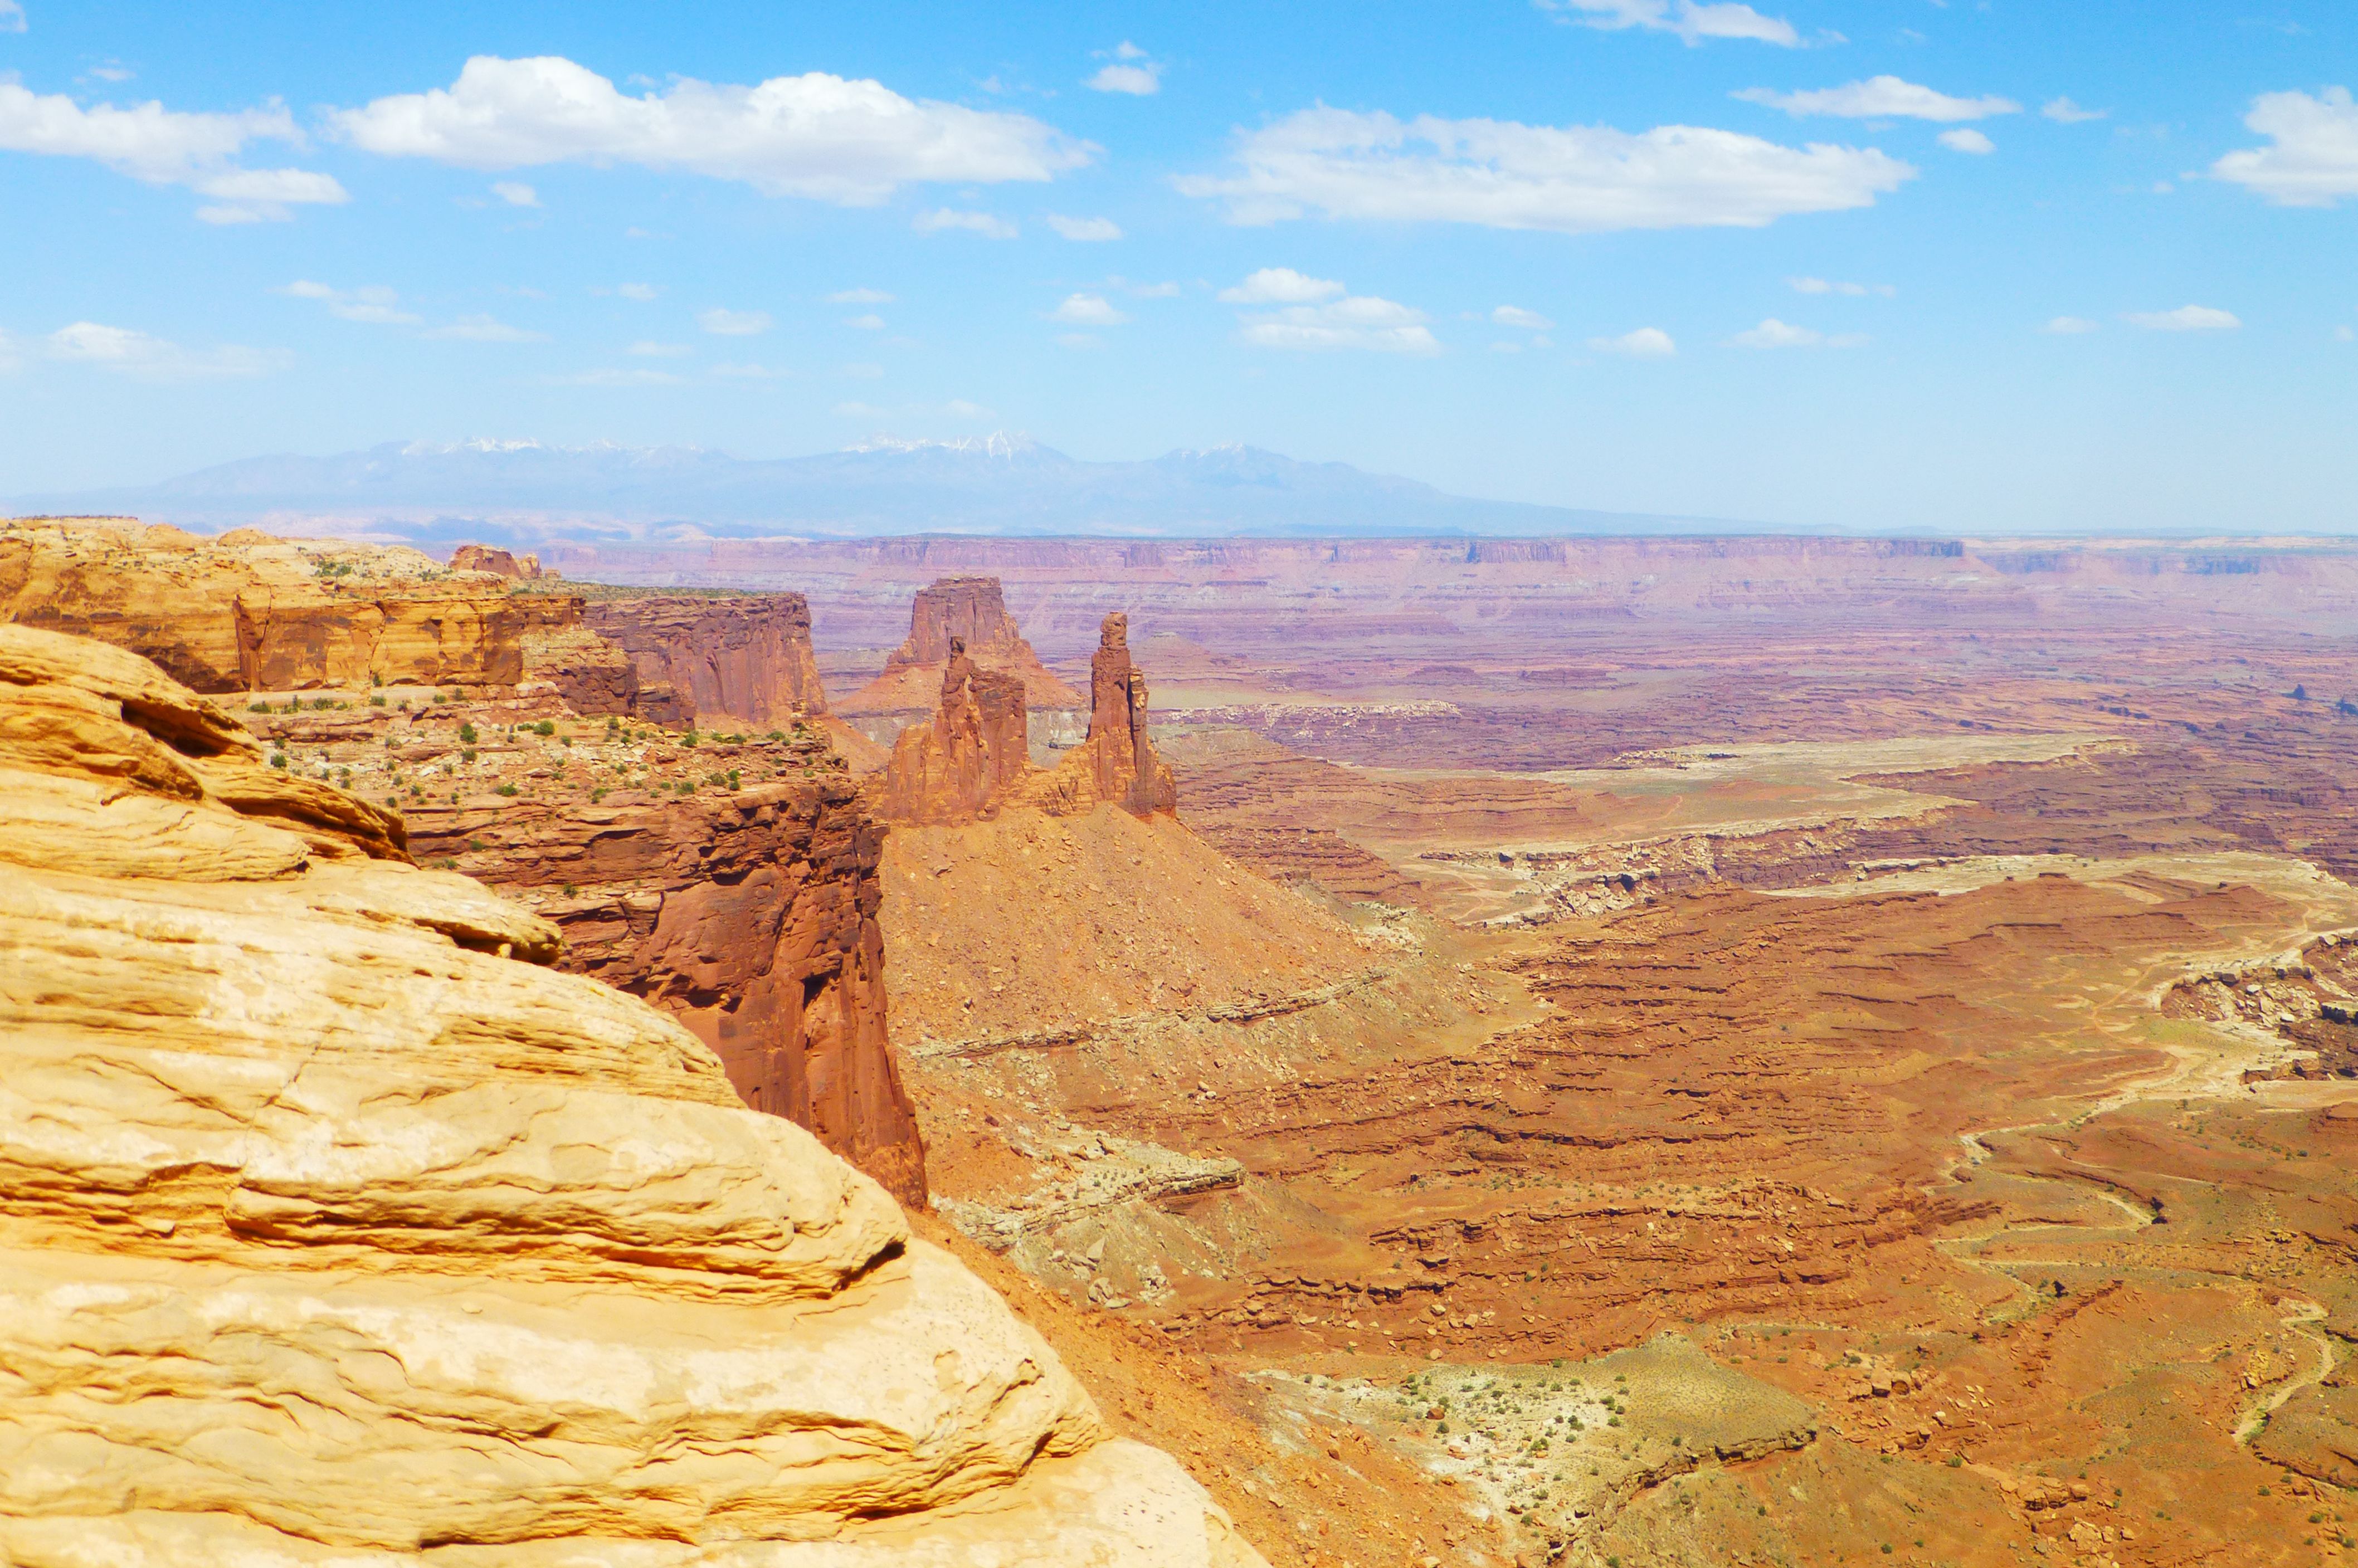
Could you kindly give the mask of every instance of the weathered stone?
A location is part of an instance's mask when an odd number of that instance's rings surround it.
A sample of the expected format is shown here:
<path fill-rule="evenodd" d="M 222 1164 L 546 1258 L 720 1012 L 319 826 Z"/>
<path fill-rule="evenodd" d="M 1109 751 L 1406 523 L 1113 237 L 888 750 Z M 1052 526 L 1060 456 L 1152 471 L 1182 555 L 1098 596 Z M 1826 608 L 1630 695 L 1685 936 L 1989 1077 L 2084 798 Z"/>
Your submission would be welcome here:
<path fill-rule="evenodd" d="M 888 658 L 886 668 L 877 678 L 838 707 L 842 714 L 919 713 L 934 708 L 938 683 L 949 662 L 953 641 L 963 643 L 967 654 L 979 668 L 1013 676 L 1021 681 L 1030 708 L 1077 708 L 1082 697 L 1045 668 L 1005 607 L 1001 581 L 992 577 L 942 579 L 919 590 L 913 604 L 909 636 Z"/>
<path fill-rule="evenodd" d="M 1024 687 L 1018 676 L 978 667 L 967 654 L 963 639 L 953 638 L 942 680 L 939 704 L 930 724 L 908 726 L 898 737 L 879 793 L 879 815 L 896 822 L 959 822 L 986 815 L 1022 784 L 1029 771 Z"/>
<path fill-rule="evenodd" d="M 1261 1561 L 1168 1456 L 1109 1434 L 1056 1356 L 962 1265 L 916 1238 L 885 1194 L 791 1124 L 742 1108 L 712 1052 L 665 1014 L 590 979 L 552 971 L 557 929 L 461 877 L 408 865 L 393 815 L 272 768 L 236 725 L 141 659 L 90 641 L 0 625 L 0 851 L 10 860 L 0 927 L 0 1559 L 28 1568 L 444 1564 L 450 1568 L 624 1562 L 638 1568 L 1131 1563 L 1246 1568 Z"/>
<path fill-rule="evenodd" d="M 727 717 L 764 728 L 826 713 L 827 706 L 813 645 L 808 605 L 797 592 L 719 597 L 680 595 L 598 600 L 586 609 L 588 625 L 628 651 L 644 685 L 662 683 L 672 687 L 688 719 Z"/>
<path fill-rule="evenodd" d="M 1098 803 L 1116 804 L 1138 815 L 1176 810 L 1176 785 L 1170 767 L 1162 762 L 1151 743 L 1147 720 L 1149 696 L 1144 676 L 1134 667 L 1127 641 L 1127 616 L 1118 611 L 1105 616 L 1092 665 L 1091 719 L 1087 741 L 1060 759 L 1058 768 L 1034 782 L 1028 798 L 1054 812 L 1079 810 Z"/>

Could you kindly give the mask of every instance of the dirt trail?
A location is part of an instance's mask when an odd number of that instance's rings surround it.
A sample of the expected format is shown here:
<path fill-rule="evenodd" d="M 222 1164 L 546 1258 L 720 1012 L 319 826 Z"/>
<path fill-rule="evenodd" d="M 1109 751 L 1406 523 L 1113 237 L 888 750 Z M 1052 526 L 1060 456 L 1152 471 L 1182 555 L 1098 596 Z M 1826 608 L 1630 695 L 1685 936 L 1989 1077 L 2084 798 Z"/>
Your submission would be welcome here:
<path fill-rule="evenodd" d="M 2236 1428 L 2234 1438 L 2238 1445 L 2246 1445 L 2265 1429 L 2270 1417 L 2301 1390 L 2322 1382 L 2333 1370 L 2335 1359 L 2331 1340 L 2321 1325 L 2328 1315 L 2321 1303 L 2288 1300 L 2284 1303 L 2294 1309 L 2279 1320 L 2282 1325 L 2311 1341 L 2318 1352 L 2318 1362 L 2309 1373 L 2288 1379 L 2254 1401 Z"/>

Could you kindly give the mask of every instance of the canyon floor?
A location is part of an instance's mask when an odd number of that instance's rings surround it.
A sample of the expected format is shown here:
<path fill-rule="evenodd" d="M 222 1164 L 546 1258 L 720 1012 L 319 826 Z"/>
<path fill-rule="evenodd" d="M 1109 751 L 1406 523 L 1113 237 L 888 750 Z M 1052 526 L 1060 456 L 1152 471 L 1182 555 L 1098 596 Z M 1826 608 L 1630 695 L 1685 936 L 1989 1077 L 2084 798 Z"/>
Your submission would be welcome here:
<path fill-rule="evenodd" d="M 895 830 L 882 869 L 894 1036 L 927 1139 L 936 1208 L 1086 1375 L 1120 1382 L 1120 1420 L 1186 1458 L 1274 1563 L 2308 1563 L 2348 1557 L 2357 1523 L 2358 971 L 2340 963 L 2358 923 L 2347 643 L 2268 627 L 1783 625 L 1715 636 L 1698 622 L 1552 637 L 1390 628 L 1303 639 L 1228 617 L 1217 654 L 1176 612 L 1135 617 L 1161 746 L 1180 777 L 1179 821 L 1010 813 L 971 827 Z"/>

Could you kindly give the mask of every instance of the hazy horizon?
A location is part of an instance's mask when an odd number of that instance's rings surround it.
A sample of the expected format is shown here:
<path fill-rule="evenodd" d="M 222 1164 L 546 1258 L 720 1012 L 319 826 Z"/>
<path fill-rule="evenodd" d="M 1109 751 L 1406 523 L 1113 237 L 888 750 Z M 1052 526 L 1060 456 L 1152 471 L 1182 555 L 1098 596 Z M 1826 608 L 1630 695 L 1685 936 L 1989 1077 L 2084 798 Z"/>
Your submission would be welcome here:
<path fill-rule="evenodd" d="M 943 440 L 1008 428 L 1092 462 L 1240 444 L 1510 503 L 1838 533 L 2314 534 L 2351 529 L 2358 470 L 2358 298 L 2346 272 L 2358 233 L 2358 112 L 2348 92 L 2358 16 L 2313 2 L 2244 17 L 2190 4 L 2033 11 L 1999 5 L 1544 0 L 1316 17 L 1169 6 L 835 10 L 406 7 L 399 15 L 0 0 L 0 150 L 20 232 L 0 317 L 0 496 L 130 488 L 268 453 L 340 454 L 394 439 L 697 445 L 759 461 L 830 451 L 874 435 Z"/>

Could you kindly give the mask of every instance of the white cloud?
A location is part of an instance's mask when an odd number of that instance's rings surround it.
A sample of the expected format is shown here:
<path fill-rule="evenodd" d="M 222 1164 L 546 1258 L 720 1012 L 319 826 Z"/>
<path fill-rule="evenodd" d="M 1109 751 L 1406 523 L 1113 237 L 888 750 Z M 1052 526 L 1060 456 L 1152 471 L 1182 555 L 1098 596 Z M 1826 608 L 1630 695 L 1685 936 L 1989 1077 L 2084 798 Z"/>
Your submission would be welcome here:
<path fill-rule="evenodd" d="M 0 0 L 0 33 L 22 34 L 27 30 L 27 18 L 18 0 Z"/>
<path fill-rule="evenodd" d="M 192 351 L 142 331 L 80 320 L 49 334 L 44 344 L 48 358 L 86 364 L 143 381 L 164 382 L 262 375 L 285 367 L 290 357 L 282 352 L 227 344 L 208 351 Z"/>
<path fill-rule="evenodd" d="M 1219 291 L 1217 297 L 1222 302 L 1234 304 L 1312 303 L 1336 297 L 1346 292 L 1344 285 L 1336 281 L 1314 278 L 1287 267 L 1262 268 L 1248 276 L 1239 285 Z"/>
<path fill-rule="evenodd" d="M 940 413 L 954 418 L 975 420 L 986 420 L 995 417 L 995 412 L 989 407 L 963 399 L 951 399 L 941 406 Z"/>
<path fill-rule="evenodd" d="M 546 341 L 546 335 L 506 324 L 487 314 L 471 314 L 424 334 L 432 339 L 467 341 L 513 343 Z"/>
<path fill-rule="evenodd" d="M 1763 88 L 1741 90 L 1730 95 L 1736 99 L 1779 109 L 1795 116 L 1820 115 L 1855 118 L 1910 118 L 1942 123 L 1970 121 L 2020 112 L 2020 104 L 2003 97 L 1959 98 L 1887 74 L 1830 89 L 1782 93 Z"/>
<path fill-rule="evenodd" d="M 333 177 L 299 169 L 251 170 L 233 162 L 250 141 L 275 140 L 299 146 L 304 139 L 283 104 L 228 114 L 171 112 L 153 101 L 124 109 L 103 103 L 85 109 L 64 95 L 38 96 L 13 81 L 0 81 L 0 150 L 89 158 L 146 184 L 181 186 L 214 200 L 199 214 L 214 223 L 287 219 L 292 205 L 344 203 L 350 196 Z"/>
<path fill-rule="evenodd" d="M 90 77 L 111 83 L 120 83 L 133 79 L 135 74 L 135 70 L 122 65 L 119 60 L 110 59 L 90 67 L 87 73 Z"/>
<path fill-rule="evenodd" d="M 1863 333 L 1827 335 L 1809 328 L 1791 325 L 1769 317 L 1756 327 L 1736 334 L 1729 341 L 1733 345 L 1755 349 L 1774 349 L 1823 347 L 1844 348 L 1857 346 L 1868 341 Z"/>
<path fill-rule="evenodd" d="M 699 327 L 708 333 L 723 336 L 752 336 L 766 331 L 773 325 L 773 318 L 766 311 L 738 311 L 721 308 L 714 308 L 699 312 L 696 318 Z"/>
<path fill-rule="evenodd" d="M 1579 21 L 1584 26 L 1612 31 L 1633 27 L 1673 33 L 1691 47 L 1706 38 L 1750 39 L 1789 48 L 1798 47 L 1801 41 L 1790 22 L 1763 16 L 1747 5 L 1729 3 L 1697 4 L 1694 0 L 1534 0 L 1540 9 L 1559 14 L 1560 19 Z"/>
<path fill-rule="evenodd" d="M 882 330 L 887 326 L 882 316 L 870 312 L 845 319 L 845 325 L 862 330 Z"/>
<path fill-rule="evenodd" d="M 2084 109 L 2078 105 L 2068 96 L 2059 96 L 2043 104 L 2039 112 L 2047 119 L 2062 124 L 2078 124 L 2107 118 L 2110 111 L 2093 111 Z"/>
<path fill-rule="evenodd" d="M 1553 321 L 1536 312 L 1512 306 L 1499 306 L 1491 312 L 1490 319 L 1496 324 L 1538 331 L 1547 330 L 1556 325 Z"/>
<path fill-rule="evenodd" d="M 871 80 L 849 80 L 821 72 L 770 79 L 751 87 L 678 79 L 665 92 L 626 96 L 607 79 L 561 56 L 511 59 L 481 55 L 468 59 L 451 88 L 387 97 L 328 117 L 336 133 L 362 149 L 387 156 L 419 157 L 470 168 L 503 169 L 570 162 L 678 169 L 749 184 L 766 194 L 799 196 L 854 206 L 880 203 L 903 183 L 1043 181 L 1088 162 L 1097 149 L 1026 115 L 910 100 Z"/>
<path fill-rule="evenodd" d="M 596 368 L 570 373 L 546 375 L 540 378 L 544 384 L 616 388 L 636 386 L 676 385 L 684 384 L 684 378 L 675 373 L 643 368 Z"/>
<path fill-rule="evenodd" d="M 1633 135 L 1606 127 L 1535 126 L 1493 120 L 1399 119 L 1317 107 L 1238 136 L 1237 176 L 1187 176 L 1176 182 L 1183 194 L 1225 200 L 1230 222 L 1262 225 L 1317 210 L 1328 218 L 1466 222 L 1497 228 L 1576 233 L 1694 226 L 1762 226 L 1783 215 L 1863 208 L 1916 174 L 1912 166 L 1877 151 L 1819 144 L 1797 149 L 1736 133 L 1672 124 Z"/>
<path fill-rule="evenodd" d="M 1110 56 L 1112 60 L 1089 78 L 1085 84 L 1097 92 L 1144 96 L 1158 93 L 1163 65 L 1147 58 L 1146 51 L 1126 39 L 1112 50 L 1099 52 L 1100 59 Z"/>
<path fill-rule="evenodd" d="M 1676 354 L 1675 343 L 1670 334 L 1658 328 L 1639 328 L 1618 337 L 1598 337 L 1586 340 L 1590 350 L 1643 358 L 1671 357 Z"/>
<path fill-rule="evenodd" d="M 601 286 L 590 286 L 588 292 L 594 297 L 616 296 L 637 302 L 652 302 L 662 293 L 659 287 L 644 283 L 627 282 L 611 287 Z"/>
<path fill-rule="evenodd" d="M 689 345 L 643 340 L 631 343 L 625 351 L 631 355 L 642 357 L 684 357 L 694 351 Z"/>
<path fill-rule="evenodd" d="M 2142 329 L 2172 332 L 2226 330 L 2239 329 L 2243 324 L 2237 317 L 2223 309 L 2190 304 L 2169 311 L 2123 314 L 2123 319 Z"/>
<path fill-rule="evenodd" d="M 2066 315 L 2053 318 L 2041 328 L 2041 331 L 2054 335 L 2080 335 L 2100 330 L 2099 323 L 2086 319 Z"/>
<path fill-rule="evenodd" d="M 894 302 L 895 297 L 890 293 L 868 287 L 856 287 L 833 293 L 826 297 L 827 303 L 840 305 L 871 305 Z"/>
<path fill-rule="evenodd" d="M 1973 155 L 1990 155 L 1996 150 L 1994 142 L 1983 132 L 1971 128 L 1957 128 L 1940 133 L 1935 139 L 1939 144 L 1954 151 Z"/>
<path fill-rule="evenodd" d="M 2244 124 L 2271 139 L 2271 146 L 2227 153 L 2212 166 L 2212 177 L 2245 186 L 2277 206 L 2331 207 L 2343 197 L 2358 196 L 2358 105 L 2348 88 L 2334 85 L 2314 97 L 2298 91 L 2263 94 L 2255 98 Z"/>
<path fill-rule="evenodd" d="M 492 193 L 508 205 L 525 208 L 536 208 L 541 205 L 535 188 L 528 184 L 514 181 L 496 181 L 490 188 Z"/>
<path fill-rule="evenodd" d="M 1125 323 L 1130 319 L 1098 294 L 1075 293 L 1068 296 L 1051 315 L 1052 319 L 1071 324 L 1093 326 L 1112 326 Z"/>
<path fill-rule="evenodd" d="M 377 325 L 415 325 L 420 323 L 420 317 L 395 308 L 399 297 L 395 290 L 382 286 L 366 286 L 352 290 L 340 290 L 316 281 L 299 279 L 275 291 L 286 296 L 324 303 L 330 314 L 346 320 Z"/>
<path fill-rule="evenodd" d="M 918 213 L 913 225 L 918 232 L 931 234 L 955 230 L 972 232 L 991 239 L 1011 240 L 1019 236 L 1018 225 L 994 214 L 979 211 L 936 209 Z"/>
<path fill-rule="evenodd" d="M 1065 240 L 1075 242 L 1109 242 L 1123 238 L 1123 232 L 1114 221 L 1103 217 L 1076 218 L 1052 213 L 1045 219 L 1051 229 Z"/>
<path fill-rule="evenodd" d="M 1896 296 L 1896 287 L 1887 284 L 1868 285 L 1856 282 L 1830 280 L 1812 276 L 1798 276 L 1787 279 L 1790 287 L 1797 292 L 1807 295 L 1836 295 L 1856 297 L 1874 296 L 1887 297 Z"/>
<path fill-rule="evenodd" d="M 1294 304 L 1262 316 L 1239 316 L 1242 341 L 1260 347 L 1314 351 L 1354 349 L 1423 355 L 1440 352 L 1440 345 L 1425 324 L 1426 315 L 1407 306 L 1377 297 L 1345 296 L 1321 304 Z"/>
<path fill-rule="evenodd" d="M 1133 95 L 1152 95 L 1159 92 L 1160 65 L 1150 63 L 1145 65 L 1108 64 L 1087 79 L 1086 85 L 1096 91 Z"/>

